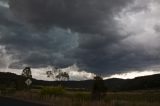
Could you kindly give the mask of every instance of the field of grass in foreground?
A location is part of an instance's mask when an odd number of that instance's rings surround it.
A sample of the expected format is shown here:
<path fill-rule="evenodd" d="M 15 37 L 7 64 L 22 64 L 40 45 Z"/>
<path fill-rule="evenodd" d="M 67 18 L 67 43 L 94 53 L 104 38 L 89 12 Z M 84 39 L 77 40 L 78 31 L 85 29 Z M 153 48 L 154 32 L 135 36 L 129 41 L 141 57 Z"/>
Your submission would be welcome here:
<path fill-rule="evenodd" d="M 101 101 L 92 100 L 89 92 L 74 92 L 64 91 L 61 93 L 56 93 L 56 95 L 54 95 L 55 93 L 50 91 L 50 93 L 53 93 L 53 95 L 50 95 L 44 94 L 40 91 L 36 90 L 33 90 L 29 91 L 17 91 L 14 93 L 10 95 L 10 96 L 27 100 L 38 101 L 51 104 L 49 105 L 52 106 L 160 106 L 160 91 L 148 91 L 142 92 L 144 91 L 128 92 L 108 92 L 104 98 L 105 99 L 99 100 Z M 55 91 L 58 92 L 60 91 Z"/>

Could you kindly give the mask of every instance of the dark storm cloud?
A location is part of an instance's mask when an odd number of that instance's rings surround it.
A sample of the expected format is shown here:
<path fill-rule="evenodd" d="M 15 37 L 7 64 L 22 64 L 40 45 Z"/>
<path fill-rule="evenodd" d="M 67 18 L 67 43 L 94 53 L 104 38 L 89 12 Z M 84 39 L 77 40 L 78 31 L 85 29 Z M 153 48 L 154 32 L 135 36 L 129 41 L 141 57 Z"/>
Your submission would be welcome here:
<path fill-rule="evenodd" d="M 0 19 L 0 25 L 5 25 L 5 26 L 10 25 L 17 24 L 13 22 L 9 20 L 8 19 L 8 14 L 7 13 L 9 12 L 8 9 L 5 8 L 0 6 L 0 16 L 1 14 Z"/>
<path fill-rule="evenodd" d="M 111 74 L 128 70 L 135 68 L 140 69 L 160 63 L 159 60 L 160 56 L 156 55 L 150 55 L 146 52 L 140 47 L 135 47 L 129 44 L 123 43 L 123 40 L 127 38 L 129 35 L 128 33 L 124 35 L 118 31 L 121 30 L 117 24 L 117 20 L 115 20 L 115 16 L 118 16 L 121 11 L 127 6 L 131 5 L 134 0 L 10 0 L 10 10 L 15 17 L 11 18 L 7 15 L 5 15 L 4 9 L 0 9 L 0 13 L 4 13 L 0 16 L 0 20 L 4 21 L 0 23 L 0 45 L 4 45 L 8 53 L 13 55 L 13 59 L 18 59 L 18 62 L 11 64 L 10 67 L 20 67 L 24 65 L 22 64 L 27 64 L 33 67 L 43 67 L 49 65 L 53 65 L 59 67 L 66 67 L 76 63 L 81 69 L 97 73 Z M 127 11 L 132 11 L 136 12 L 142 9 L 146 8 L 146 6 L 138 6 Z M 158 33 L 159 29 L 159 26 L 155 26 L 155 29 Z"/>
<path fill-rule="evenodd" d="M 106 34 L 107 30 L 113 30 L 111 29 L 114 23 L 111 22 L 114 14 L 120 11 L 126 4 L 132 0 L 99 0 L 71 0 L 43 0 L 10 0 L 10 7 L 14 14 L 18 17 L 25 21 L 37 26 L 42 27 L 46 27 L 52 25 L 65 28 L 70 28 L 73 30 L 80 32 L 87 33 L 91 33 Z M 108 27 L 110 28 L 105 28 Z"/>
<path fill-rule="evenodd" d="M 103 58 L 98 56 L 103 54 L 103 56 L 107 53 L 106 48 L 113 43 L 118 42 L 118 40 L 122 39 L 116 31 L 116 27 L 113 18 L 113 16 L 117 13 L 123 8 L 131 1 L 127 0 L 121 0 L 117 1 L 111 0 L 100 0 L 102 1 L 94 0 L 88 0 L 84 1 L 76 0 L 68 0 L 70 1 L 62 0 L 10 0 L 10 8 L 11 10 L 15 15 L 17 17 L 23 21 L 36 27 L 49 28 L 47 27 L 55 26 L 63 28 L 70 28 L 70 29 L 79 33 L 79 40 L 78 42 L 79 46 L 70 53 L 65 53 L 65 54 L 72 59 L 69 60 L 76 60 L 76 62 L 79 66 L 81 64 L 86 65 L 85 68 L 91 67 L 96 68 L 95 71 L 96 71 L 101 67 L 105 67 L 100 63 L 106 60 L 102 59 Z M 97 61 L 92 63 L 91 61 L 95 59 L 95 58 L 99 59 Z M 92 54 L 91 56 L 89 55 Z"/>
<path fill-rule="evenodd" d="M 6 55 L 7 54 L 11 54 L 12 55 L 12 59 L 19 60 L 15 63 L 11 63 L 10 67 L 19 68 L 23 68 L 23 64 L 28 64 L 29 66 L 36 67 L 41 67 L 51 65 L 55 65 L 61 67 L 66 67 L 71 65 L 75 63 L 74 59 L 66 58 L 65 53 L 70 51 L 74 48 L 77 47 L 77 42 L 78 38 L 76 33 L 72 32 L 68 29 L 69 30 L 64 30 L 60 28 L 54 27 L 50 27 L 47 31 L 43 32 L 35 30 L 31 30 L 33 29 L 25 26 L 20 23 L 15 19 L 14 18 L 8 9 L 4 7 L 0 7 L 0 34 L 0 45 L 4 46 L 7 51 Z M 4 61 L 2 57 L 0 60 Z"/>
<path fill-rule="evenodd" d="M 1 37 L 0 42 L 1 45 L 5 45 L 7 50 L 8 50 L 8 53 L 13 55 L 13 58 L 16 59 L 18 58 L 18 63 L 15 63 L 10 66 L 12 67 L 16 67 L 18 64 L 18 67 L 23 66 L 23 64 L 28 64 L 29 66 L 36 67 L 42 67 L 50 65 L 55 65 L 61 67 L 66 67 L 71 65 L 74 64 L 74 59 L 70 60 L 67 56 L 66 58 L 66 52 L 69 52 L 76 47 L 77 47 L 77 39 L 78 41 L 77 35 L 73 33 L 73 34 L 69 32 L 59 28 L 51 28 L 50 31 L 43 33 L 45 32 L 37 32 L 31 31 L 31 32 L 24 27 L 23 26 L 19 27 L 20 26 L 16 26 L 12 27 L 0 27 L 1 33 L 2 33 Z"/>

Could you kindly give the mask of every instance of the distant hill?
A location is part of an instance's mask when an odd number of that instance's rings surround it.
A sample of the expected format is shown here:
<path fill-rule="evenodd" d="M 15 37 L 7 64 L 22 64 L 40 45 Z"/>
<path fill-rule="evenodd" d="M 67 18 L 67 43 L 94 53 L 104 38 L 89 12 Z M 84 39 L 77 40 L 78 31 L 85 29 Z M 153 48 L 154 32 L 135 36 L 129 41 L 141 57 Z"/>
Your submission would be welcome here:
<path fill-rule="evenodd" d="M 116 78 L 104 80 L 105 84 L 107 87 L 109 91 L 122 91 L 137 90 L 141 90 L 156 89 L 160 89 L 160 74 L 155 74 L 157 75 L 152 75 L 148 76 L 138 77 L 134 79 L 125 79 L 127 80 L 122 79 L 118 79 Z M 93 80 L 77 81 L 44 81 L 40 80 L 32 79 L 33 83 L 33 86 L 43 86 L 56 85 L 60 84 L 68 88 L 76 89 L 74 88 L 86 89 L 90 90 L 92 88 Z M 23 82 L 27 79 L 23 77 L 12 73 L 8 73 L 0 72 L 0 87 L 1 85 L 10 86 L 15 85 L 20 82 L 25 83 Z"/>
<path fill-rule="evenodd" d="M 105 80 L 105 83 L 109 90 L 117 91 L 121 91 L 134 90 L 143 90 L 156 89 L 160 89 L 160 74 L 156 74 L 154 75 L 139 77 L 132 79 L 125 79 L 127 80 L 121 79 L 111 79 Z"/>

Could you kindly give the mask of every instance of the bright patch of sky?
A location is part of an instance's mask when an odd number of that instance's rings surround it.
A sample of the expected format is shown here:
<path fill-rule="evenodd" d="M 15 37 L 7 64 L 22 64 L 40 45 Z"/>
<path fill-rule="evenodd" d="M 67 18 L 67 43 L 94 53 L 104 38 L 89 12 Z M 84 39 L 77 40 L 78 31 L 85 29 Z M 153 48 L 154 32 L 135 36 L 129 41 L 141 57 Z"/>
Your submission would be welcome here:
<path fill-rule="evenodd" d="M 94 73 L 87 72 L 83 70 L 79 70 L 79 68 L 75 65 L 65 68 L 61 69 L 63 72 L 68 72 L 69 76 L 70 76 L 70 80 L 75 80 L 79 81 L 80 80 L 84 80 L 93 79 L 95 75 Z M 48 66 L 50 67 L 40 68 L 31 68 L 32 73 L 32 77 L 39 80 L 43 80 L 52 81 L 57 80 L 52 78 L 53 77 L 48 78 L 46 73 L 47 71 L 51 71 L 52 69 L 52 67 Z M 9 72 L 14 73 L 18 75 L 21 75 L 23 69 L 17 69 L 3 68 L 5 69 L 0 69 L 0 72 Z"/>
<path fill-rule="evenodd" d="M 132 79 L 138 77 L 151 75 L 156 74 L 160 74 L 160 71 L 157 71 L 148 70 L 140 72 L 138 71 L 129 72 L 127 73 L 115 74 L 108 77 L 104 77 L 104 79 L 118 78 L 123 79 Z"/>

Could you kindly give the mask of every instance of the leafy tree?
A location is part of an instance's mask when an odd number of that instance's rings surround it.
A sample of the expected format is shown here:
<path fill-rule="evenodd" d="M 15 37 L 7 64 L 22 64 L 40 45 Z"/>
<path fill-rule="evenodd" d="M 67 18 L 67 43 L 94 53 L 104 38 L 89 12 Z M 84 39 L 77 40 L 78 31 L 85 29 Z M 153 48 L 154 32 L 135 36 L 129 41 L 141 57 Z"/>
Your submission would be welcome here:
<path fill-rule="evenodd" d="M 52 77 L 54 80 L 60 71 L 60 69 L 53 67 L 52 68 L 52 69 L 46 72 L 47 76 L 48 77 Z"/>
<path fill-rule="evenodd" d="M 25 68 L 22 72 L 22 76 L 29 78 L 32 78 L 31 70 L 30 67 L 25 67 Z"/>
<path fill-rule="evenodd" d="M 22 79 L 24 80 L 20 79 L 17 79 L 16 84 L 16 88 L 20 90 L 23 90 L 25 88 L 30 89 L 30 86 L 26 86 L 25 81 L 27 81 L 27 79 L 32 78 L 31 68 L 29 67 L 25 67 L 25 69 L 23 69 L 22 74 L 22 76 L 26 77 Z"/>
<path fill-rule="evenodd" d="M 51 78 L 56 79 L 60 81 L 65 80 L 69 80 L 69 74 L 66 72 L 62 72 L 60 69 L 56 68 L 52 68 L 52 71 L 47 71 L 46 73 L 48 78 L 49 77 L 53 77 Z"/>
<path fill-rule="evenodd" d="M 57 79 L 62 80 L 69 80 L 69 74 L 66 72 L 60 72 L 56 77 Z"/>
<path fill-rule="evenodd" d="M 92 91 L 92 98 L 94 99 L 98 99 L 99 100 L 105 96 L 106 91 L 106 87 L 104 83 L 103 78 L 99 76 L 95 76 L 94 79 L 94 81 Z"/>
<path fill-rule="evenodd" d="M 48 71 L 46 72 L 47 76 L 48 77 L 52 77 L 53 76 L 53 72 L 52 71 Z"/>

